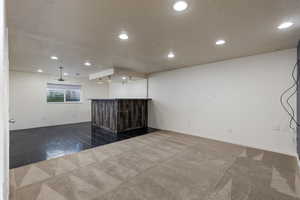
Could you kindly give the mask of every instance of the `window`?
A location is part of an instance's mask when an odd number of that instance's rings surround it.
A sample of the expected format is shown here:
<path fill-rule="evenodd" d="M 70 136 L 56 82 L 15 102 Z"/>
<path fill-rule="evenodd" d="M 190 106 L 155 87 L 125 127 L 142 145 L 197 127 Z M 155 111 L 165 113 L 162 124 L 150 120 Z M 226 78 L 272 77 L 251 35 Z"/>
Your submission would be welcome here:
<path fill-rule="evenodd" d="M 80 89 L 74 89 L 70 90 L 66 90 L 66 101 L 69 102 L 80 102 Z"/>
<path fill-rule="evenodd" d="M 54 89 L 49 89 L 48 87 L 47 102 L 64 102 L 64 90 Z"/>
<path fill-rule="evenodd" d="M 50 103 L 64 103 L 81 102 L 81 86 L 79 85 L 74 85 L 58 84 L 48 83 L 47 86 L 47 102 Z"/>

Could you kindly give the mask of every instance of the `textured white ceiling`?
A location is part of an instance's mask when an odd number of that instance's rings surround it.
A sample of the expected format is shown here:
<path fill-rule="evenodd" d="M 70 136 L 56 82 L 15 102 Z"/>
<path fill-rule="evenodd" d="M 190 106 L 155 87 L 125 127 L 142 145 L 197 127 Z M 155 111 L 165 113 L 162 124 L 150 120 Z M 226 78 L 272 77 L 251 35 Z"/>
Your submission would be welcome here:
<path fill-rule="evenodd" d="M 45 73 L 55 74 L 60 61 L 71 75 L 78 73 L 84 76 L 108 67 L 122 67 L 141 72 L 148 73 L 212 62 L 271 51 L 296 47 L 296 43 L 300 38 L 300 0 L 187 0 L 189 8 L 181 14 L 176 12 L 171 8 L 175 0 L 8 0 L 7 6 L 10 52 L 10 66 L 12 70 L 27 71 L 35 71 L 39 68 L 43 69 Z M 277 30 L 277 25 L 286 20 L 292 20 L 295 24 L 290 30 Z M 118 34 L 122 31 L 127 31 L 129 35 L 129 41 L 119 41 Z M 228 43 L 221 48 L 214 45 L 215 41 L 220 38 L 225 39 Z M 169 61 L 166 56 L 171 49 L 176 55 L 175 59 Z M 88 68 L 82 64 L 89 59 L 94 65 Z M 48 59 L 53 54 L 60 58 L 59 62 Z"/>

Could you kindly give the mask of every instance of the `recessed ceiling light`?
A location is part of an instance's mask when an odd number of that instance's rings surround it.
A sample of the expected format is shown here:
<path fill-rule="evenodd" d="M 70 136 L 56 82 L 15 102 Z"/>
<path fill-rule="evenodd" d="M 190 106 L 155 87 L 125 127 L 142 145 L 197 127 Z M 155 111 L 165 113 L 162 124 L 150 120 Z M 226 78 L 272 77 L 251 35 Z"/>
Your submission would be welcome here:
<path fill-rule="evenodd" d="M 172 52 L 169 52 L 168 57 L 169 58 L 174 58 L 175 56 L 176 55 Z"/>
<path fill-rule="evenodd" d="M 42 69 L 38 69 L 37 72 L 42 73 L 44 71 Z"/>
<path fill-rule="evenodd" d="M 293 22 L 285 22 L 281 24 L 276 28 L 281 29 L 286 29 L 292 26 L 293 24 Z"/>
<path fill-rule="evenodd" d="M 51 56 L 51 59 L 54 60 L 58 60 L 58 57 L 56 56 Z"/>
<path fill-rule="evenodd" d="M 83 64 L 86 66 L 91 66 L 91 63 L 88 61 L 87 61 Z"/>
<path fill-rule="evenodd" d="M 65 71 L 63 75 L 65 76 L 67 76 L 70 75 L 66 72 Z"/>
<path fill-rule="evenodd" d="M 179 12 L 183 11 L 187 9 L 188 5 L 186 1 L 178 1 L 174 3 L 173 8 L 174 10 Z"/>
<path fill-rule="evenodd" d="M 126 80 L 128 78 L 124 76 L 123 75 L 122 80 Z"/>
<path fill-rule="evenodd" d="M 217 40 L 215 44 L 218 45 L 223 45 L 227 42 L 224 40 Z"/>
<path fill-rule="evenodd" d="M 129 35 L 128 37 L 127 33 L 120 33 L 119 36 L 120 39 L 123 40 L 128 40 L 129 39 Z"/>

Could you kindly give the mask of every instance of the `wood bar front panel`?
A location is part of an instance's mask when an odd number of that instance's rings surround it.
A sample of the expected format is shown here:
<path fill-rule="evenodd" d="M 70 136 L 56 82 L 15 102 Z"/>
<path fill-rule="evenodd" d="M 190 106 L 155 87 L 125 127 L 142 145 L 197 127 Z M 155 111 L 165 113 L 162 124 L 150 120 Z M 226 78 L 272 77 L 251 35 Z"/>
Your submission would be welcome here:
<path fill-rule="evenodd" d="M 117 127 L 118 125 L 118 131 L 122 132 L 125 131 L 137 129 L 142 128 L 146 128 L 148 119 L 147 117 L 148 115 L 147 104 L 148 104 L 146 100 L 120 100 L 122 101 L 118 101 L 118 122 Z"/>
<path fill-rule="evenodd" d="M 117 111 L 118 103 L 117 101 L 107 100 L 98 101 L 93 100 L 92 103 L 92 125 L 115 133 L 117 132 L 117 116 L 118 118 Z"/>
<path fill-rule="evenodd" d="M 92 100 L 92 125 L 106 130 L 111 132 L 116 133 L 143 128 L 147 128 L 148 124 L 147 125 L 148 117 L 148 99 L 110 99 L 106 100 Z"/>

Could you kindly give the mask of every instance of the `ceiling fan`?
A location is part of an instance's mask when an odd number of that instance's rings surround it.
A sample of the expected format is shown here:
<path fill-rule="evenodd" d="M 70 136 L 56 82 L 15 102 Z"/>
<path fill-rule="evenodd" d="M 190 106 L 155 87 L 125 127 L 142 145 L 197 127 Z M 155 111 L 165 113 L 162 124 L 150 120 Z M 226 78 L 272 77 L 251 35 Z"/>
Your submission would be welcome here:
<path fill-rule="evenodd" d="M 61 65 L 59 68 L 59 78 L 56 80 L 61 81 L 65 81 L 63 78 L 63 68 Z"/>

